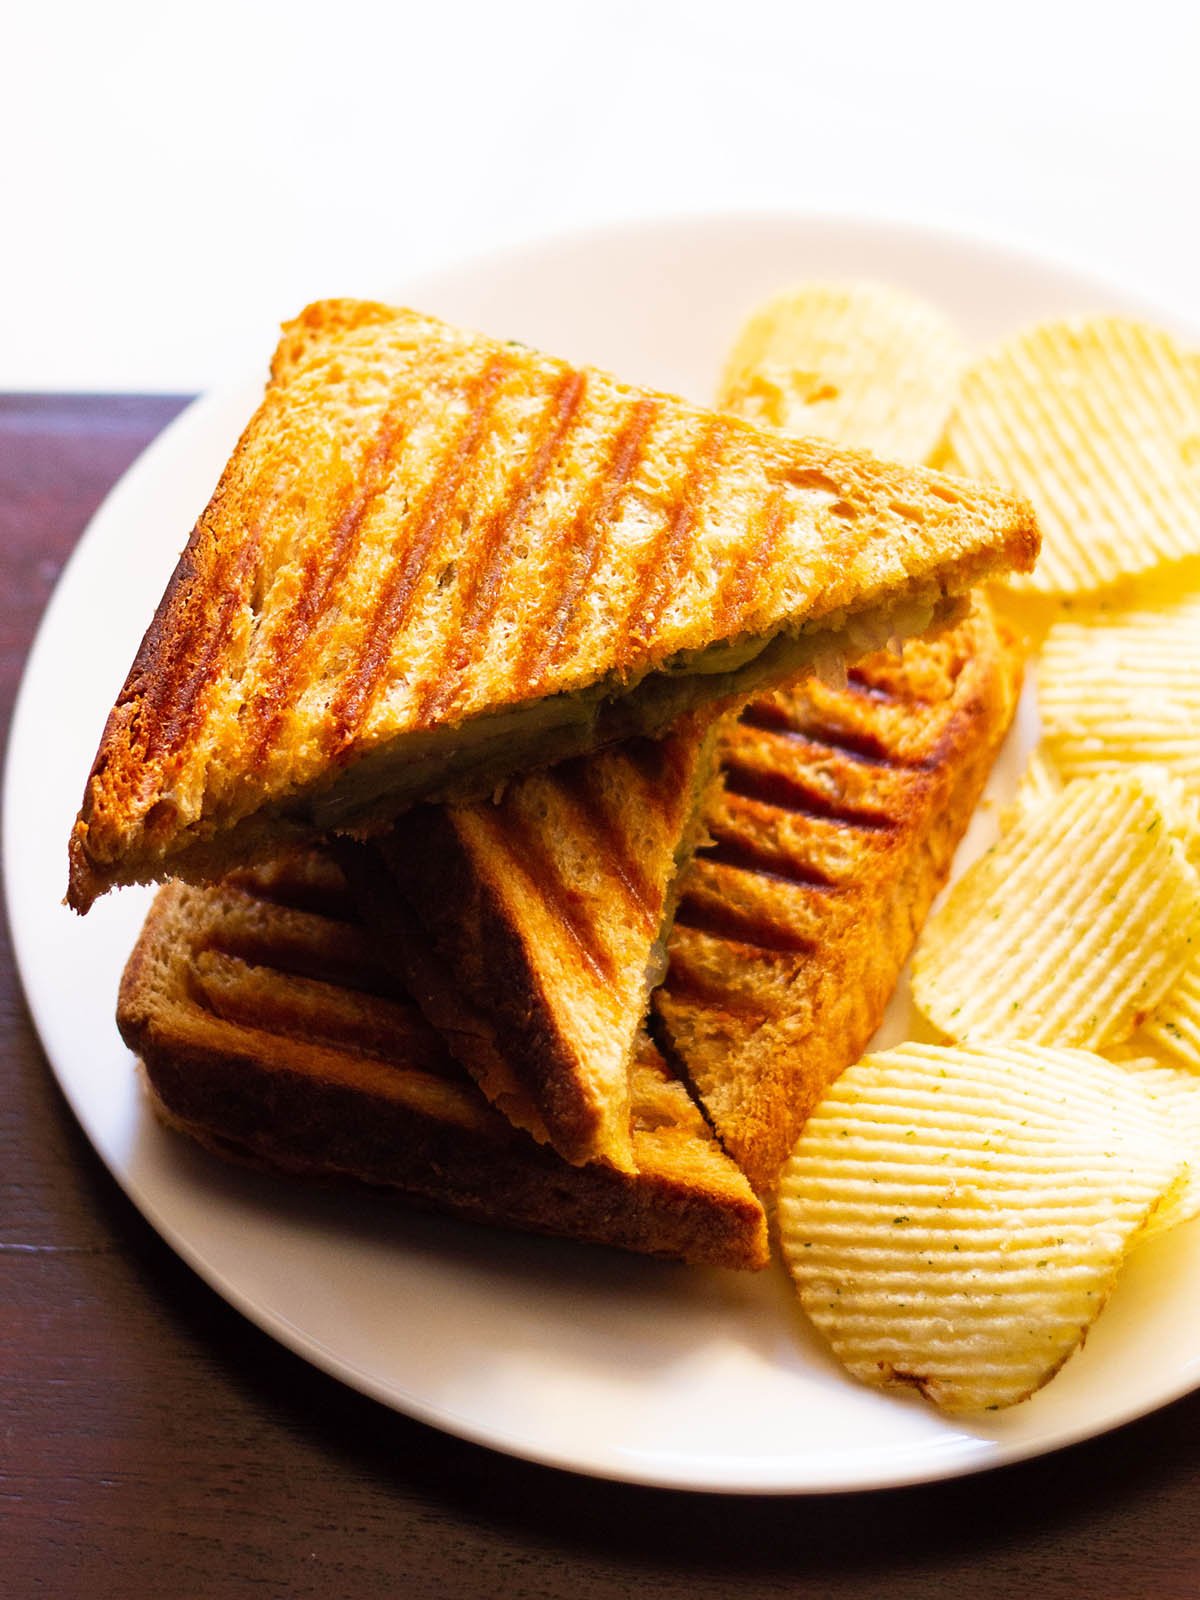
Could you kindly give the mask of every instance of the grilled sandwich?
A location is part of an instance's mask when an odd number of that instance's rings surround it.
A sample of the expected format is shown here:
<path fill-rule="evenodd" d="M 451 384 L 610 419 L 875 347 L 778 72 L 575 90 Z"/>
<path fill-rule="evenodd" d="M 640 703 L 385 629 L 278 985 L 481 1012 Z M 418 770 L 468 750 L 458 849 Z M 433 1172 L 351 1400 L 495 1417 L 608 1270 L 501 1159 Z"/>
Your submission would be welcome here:
<path fill-rule="evenodd" d="M 495 1106 L 571 1162 L 601 1159 L 633 1171 L 629 1067 L 651 994 L 666 968 L 666 935 L 681 870 L 698 842 L 698 807 L 715 773 L 716 715 L 707 710 L 686 715 L 661 740 L 635 739 L 512 781 L 498 802 L 416 807 L 376 840 L 343 846 L 343 863 L 383 949 L 390 951 L 425 1014 Z"/>
<path fill-rule="evenodd" d="M 699 1264 L 758 1269 L 767 1262 L 766 1222 L 761 1206 L 647 1036 L 640 1040 L 631 1077 L 634 1169 L 626 1174 L 606 1164 L 570 1166 L 490 1107 L 376 955 L 376 944 L 358 920 L 333 856 L 313 850 L 204 888 L 175 883 L 160 890 L 122 980 L 117 1018 L 125 1040 L 140 1057 L 155 1105 L 163 1119 L 222 1156 L 299 1176 L 354 1180 L 401 1191 L 419 1203 L 477 1221 L 582 1239 Z"/>
<path fill-rule="evenodd" d="M 784 1161 L 826 1086 L 862 1053 L 881 1018 L 930 903 L 943 882 L 1015 708 L 1020 676 L 1019 654 L 981 601 L 963 623 L 934 637 L 909 640 L 900 655 L 880 653 L 853 665 L 843 688 L 808 677 L 754 701 L 724 734 L 720 753 L 723 783 L 703 817 L 710 840 L 685 873 L 670 941 L 668 975 L 654 996 L 653 1032 L 668 1057 L 695 1089 L 717 1134 L 761 1195 L 769 1195 Z"/>
<path fill-rule="evenodd" d="M 814 441 L 794 440 L 412 312 L 352 300 L 317 303 L 283 331 L 266 393 L 193 532 L 108 720 L 71 839 L 68 901 L 81 912 L 110 886 L 171 876 L 202 880 L 332 830 L 371 834 L 419 801 L 482 797 L 506 778 L 638 734 L 657 734 L 689 708 L 732 700 L 793 675 L 816 656 L 863 649 L 923 625 L 935 607 L 993 572 L 1031 567 L 1039 539 L 1030 508 L 1006 493 Z"/>

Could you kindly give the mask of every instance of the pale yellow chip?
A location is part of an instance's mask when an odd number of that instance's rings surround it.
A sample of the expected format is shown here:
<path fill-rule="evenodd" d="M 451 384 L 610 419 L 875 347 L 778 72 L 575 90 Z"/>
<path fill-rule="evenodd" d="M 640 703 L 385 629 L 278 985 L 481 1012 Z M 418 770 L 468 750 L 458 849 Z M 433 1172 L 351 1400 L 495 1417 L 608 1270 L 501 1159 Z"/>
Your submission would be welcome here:
<path fill-rule="evenodd" d="M 782 1174 L 777 1215 L 781 1246 L 805 1311 L 851 1373 L 868 1383 L 915 1387 L 947 1411 L 967 1413 L 1011 1405 L 1043 1386 L 1079 1346 L 1108 1296 L 1124 1256 L 1158 1207 L 1187 1181 L 1187 1160 L 1135 1076 L 1092 1054 L 1022 1045 L 961 1047 L 910 1044 L 865 1059 L 843 1074 L 814 1113 Z"/>
<path fill-rule="evenodd" d="M 1195 954 L 1181 976 L 1150 1014 L 1135 1039 L 1144 1039 L 1163 1061 L 1181 1066 L 1200 1077 L 1200 938 Z"/>
<path fill-rule="evenodd" d="M 1039 745 L 1032 753 L 1011 801 L 1001 812 L 1001 828 L 1006 831 L 1025 815 L 1059 796 L 1064 786 L 1062 775 L 1047 755 L 1043 747 Z"/>
<path fill-rule="evenodd" d="M 1192 597 L 1161 609 L 1119 612 L 1103 618 L 1101 626 L 1061 622 L 1048 630 L 1038 671 L 1038 697 L 1047 754 L 1064 777 L 1092 776 L 1133 763 L 1156 763 L 1179 778 L 1194 800 L 1200 801 L 1200 597 Z"/>
<path fill-rule="evenodd" d="M 1033 574 L 1006 580 L 1016 589 L 1055 596 L 1094 594 L 1121 581 L 1200 554 L 1200 364 L 1162 330 L 1119 316 L 1095 316 L 1045 323 L 1007 341 L 968 368 L 946 433 L 952 468 L 968 476 L 990 478 L 1024 492 L 1035 505 L 1043 533 L 1042 555 Z"/>
<path fill-rule="evenodd" d="M 1177 806 L 1178 821 L 1174 829 L 1190 862 L 1196 870 L 1200 872 L 1200 802 L 1191 791 L 1185 791 L 1184 801 Z"/>
<path fill-rule="evenodd" d="M 1148 763 L 1125 769 L 1137 772 L 1141 779 L 1158 797 L 1171 833 L 1178 841 L 1193 868 L 1200 872 L 1200 803 L 1185 782 L 1168 768 Z"/>
<path fill-rule="evenodd" d="M 1132 1036 L 1122 1043 L 1105 1047 L 1102 1053 L 1113 1060 L 1126 1061 L 1142 1058 L 1155 1060 L 1160 1066 L 1184 1070 L 1200 1078 L 1200 956 L 1197 956 Z"/>
<path fill-rule="evenodd" d="M 868 283 L 809 283 L 778 295 L 758 309 L 744 325 L 725 367 L 717 404 L 757 424 L 825 438 L 903 460 L 925 461 L 941 442 L 966 356 L 956 332 L 940 312 L 920 299 L 894 288 Z"/>
<path fill-rule="evenodd" d="M 1132 1046 L 1122 1046 L 1114 1052 L 1122 1067 L 1134 1074 L 1140 1086 L 1147 1091 L 1169 1134 L 1184 1149 L 1190 1167 L 1186 1180 L 1167 1196 L 1148 1221 L 1145 1237 L 1155 1236 L 1200 1216 L 1200 1076 L 1183 1068 L 1132 1053 Z"/>
<path fill-rule="evenodd" d="M 1059 796 L 1021 814 L 996 845 L 961 877 L 922 934 L 914 960 L 912 990 L 917 1007 L 945 1036 L 962 1040 L 1016 1039 L 1097 1049 L 1127 1039 L 1183 973 L 1191 957 L 1200 916 L 1200 882 L 1165 811 L 1163 793 L 1139 768 L 1126 773 L 1070 783 Z"/>

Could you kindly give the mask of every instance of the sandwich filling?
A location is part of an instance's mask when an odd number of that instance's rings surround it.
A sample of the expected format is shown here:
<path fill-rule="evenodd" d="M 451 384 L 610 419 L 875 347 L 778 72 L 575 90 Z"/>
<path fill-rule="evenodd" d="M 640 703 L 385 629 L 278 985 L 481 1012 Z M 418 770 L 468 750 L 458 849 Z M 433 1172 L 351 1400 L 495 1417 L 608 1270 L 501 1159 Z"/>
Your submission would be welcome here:
<path fill-rule="evenodd" d="M 961 602 L 934 595 L 854 614 L 839 614 L 788 632 L 735 641 L 678 657 L 621 693 L 608 682 L 463 724 L 458 730 L 418 733 L 394 740 L 346 769 L 332 786 L 295 796 L 279 808 L 277 817 L 321 830 L 370 835 L 418 798 L 444 802 L 476 799 L 487 795 L 514 770 L 514 750 L 521 750 L 518 770 L 536 770 L 629 738 L 658 735 L 687 712 L 709 702 L 735 703 L 761 688 L 832 663 L 851 661 L 896 639 L 922 633 L 934 623 L 953 621 Z"/>

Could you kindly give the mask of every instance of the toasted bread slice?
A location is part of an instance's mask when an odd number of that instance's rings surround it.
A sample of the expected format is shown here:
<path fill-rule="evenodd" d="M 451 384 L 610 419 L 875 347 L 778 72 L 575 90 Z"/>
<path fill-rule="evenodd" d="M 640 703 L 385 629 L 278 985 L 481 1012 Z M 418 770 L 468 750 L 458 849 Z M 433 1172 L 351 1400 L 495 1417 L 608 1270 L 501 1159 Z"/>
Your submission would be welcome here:
<path fill-rule="evenodd" d="M 1015 708 L 1020 672 L 1019 654 L 981 601 L 967 620 L 935 637 L 910 640 L 899 656 L 882 652 L 853 666 L 844 689 L 808 677 L 753 703 L 724 736 L 721 755 L 724 784 L 704 818 L 711 839 L 685 875 L 670 941 L 668 977 L 654 996 L 655 1035 L 694 1087 L 718 1135 L 760 1193 L 768 1195 L 807 1118 L 829 1083 L 862 1053 L 879 1023 L 933 897 L 941 886 Z"/>
<path fill-rule="evenodd" d="M 661 740 L 636 739 L 510 782 L 498 803 L 417 807 L 370 844 L 352 844 L 343 862 L 365 913 L 424 1012 L 494 1104 L 572 1163 L 600 1159 L 632 1171 L 629 1064 L 655 986 L 666 968 L 666 937 L 680 873 L 698 841 L 700 803 L 715 774 L 716 716 L 710 709 L 688 714 Z M 402 894 L 377 892 L 389 876 Z"/>
<path fill-rule="evenodd" d="M 862 650 L 923 625 L 932 607 L 990 574 L 1031 567 L 1039 541 L 1030 507 L 1007 493 L 811 441 L 790 439 L 408 311 L 349 300 L 315 304 L 283 332 L 268 387 L 178 565 L 106 727 L 71 839 L 69 902 L 81 911 L 110 886 L 176 875 L 198 881 L 332 829 L 370 834 L 419 801 L 483 796 L 503 779 L 638 733 L 659 733 L 689 707 L 739 696 L 796 673 L 815 652 Z"/>
<path fill-rule="evenodd" d="M 358 921 L 333 857 L 314 851 L 205 889 L 173 883 L 160 891 L 123 976 L 117 1018 L 126 1043 L 141 1057 L 154 1100 L 163 1118 L 218 1153 L 295 1175 L 355 1179 L 400 1190 L 420 1203 L 478 1221 L 587 1240 L 701 1264 L 757 1269 L 767 1262 L 765 1219 L 760 1205 L 648 1038 L 642 1037 L 632 1078 L 634 1172 L 626 1174 L 606 1165 L 568 1166 L 488 1105 L 375 955 L 373 941 Z"/>

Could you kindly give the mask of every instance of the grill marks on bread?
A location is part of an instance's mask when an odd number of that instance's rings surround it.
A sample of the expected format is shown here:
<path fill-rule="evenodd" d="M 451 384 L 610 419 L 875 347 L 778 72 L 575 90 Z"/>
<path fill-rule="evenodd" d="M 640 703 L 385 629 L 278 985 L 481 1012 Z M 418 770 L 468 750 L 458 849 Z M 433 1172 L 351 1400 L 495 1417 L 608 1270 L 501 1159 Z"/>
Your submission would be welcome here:
<path fill-rule="evenodd" d="M 204 717 L 206 692 L 210 689 L 217 661 L 229 650 L 232 625 L 239 608 L 253 601 L 263 518 L 269 514 L 270 495 L 246 528 L 242 542 L 221 549 L 211 579 L 213 593 L 207 591 L 201 570 L 198 530 L 192 536 L 169 585 L 164 601 L 187 617 L 187 627 L 169 631 L 157 617 L 143 641 L 128 680 L 108 721 L 92 778 L 103 778 L 111 758 L 111 739 L 122 734 L 143 765 L 142 790 L 157 767 L 163 775 L 162 790 L 145 813 L 148 834 L 170 831 L 177 807 L 167 794 L 176 768 L 175 754 L 193 738 Z"/>
<path fill-rule="evenodd" d="M 463 486 L 470 484 L 470 465 L 483 437 L 509 366 L 499 355 L 491 357 L 470 390 L 469 409 L 448 449 L 441 454 L 434 474 L 407 525 L 398 530 L 396 546 L 400 559 L 393 559 L 362 629 L 353 671 L 343 676 L 330 706 L 328 727 L 331 749 L 344 749 L 351 742 L 372 702 L 391 657 L 394 640 L 406 625 L 419 587 L 434 552 L 438 549 L 445 525 Z"/>
<path fill-rule="evenodd" d="M 714 598 L 714 615 L 721 630 L 728 636 L 736 636 L 746 625 L 759 582 L 772 569 L 787 522 L 788 499 L 785 487 L 777 486 L 765 499 L 748 525 L 746 538 L 737 558 L 729 563 Z"/>
<path fill-rule="evenodd" d="M 269 390 L 202 517 L 107 728 L 73 837 L 71 902 L 82 909 L 106 886 L 175 872 L 211 873 L 332 820 L 378 828 L 387 813 L 389 760 L 413 752 L 413 784 L 396 807 L 430 796 L 467 795 L 504 776 L 501 749 L 447 777 L 444 762 L 463 726 L 578 690 L 622 694 L 681 656 L 868 608 L 959 591 L 1001 565 L 1029 563 L 1038 542 L 1029 509 L 997 489 L 958 487 L 948 499 L 935 476 L 815 442 L 763 434 L 744 423 L 413 314 L 368 304 L 332 302 L 313 307 L 285 330 Z M 560 757 L 618 724 L 603 717 L 576 730 L 531 731 L 504 744 L 519 769 L 538 738 Z M 367 761 L 361 779 L 343 769 Z"/>
<path fill-rule="evenodd" d="M 293 951 L 260 947 L 253 955 L 211 947 L 196 952 L 190 975 L 191 996 L 217 1018 L 288 1039 L 318 1040 L 335 1048 L 352 1049 L 386 1062 L 400 1056 L 408 1063 L 457 1079 L 455 1065 L 422 1034 L 421 1018 L 415 1008 L 364 993 L 330 974 L 316 980 L 288 969 Z"/>
<path fill-rule="evenodd" d="M 847 841 L 844 853 L 855 860 L 861 851 L 857 835 L 892 828 L 894 819 L 879 809 L 873 789 L 871 810 L 853 802 L 854 787 L 838 783 L 838 754 L 822 737 L 824 730 L 806 715 L 802 700 L 783 691 L 769 701 L 755 702 L 722 741 L 721 791 L 710 804 L 704 822 L 713 842 L 700 848 L 684 884 L 675 926 L 732 947 L 779 957 L 783 966 L 818 952 L 820 932 L 828 918 L 828 891 L 846 889 L 845 870 L 839 871 L 829 848 L 831 838 Z M 672 940 L 671 982 L 686 968 L 687 932 Z M 764 720 L 773 725 L 766 735 L 754 736 Z"/>
<path fill-rule="evenodd" d="M 622 500 L 636 476 L 649 434 L 659 410 L 656 400 L 643 396 L 629 405 L 610 439 L 604 470 L 598 472 L 579 501 L 567 527 L 561 532 L 564 560 L 559 584 L 550 589 L 540 607 L 536 625 L 527 631 L 524 650 L 518 654 L 517 669 L 536 687 L 568 659 L 576 637 L 580 599 L 593 579 L 605 553 L 607 529 L 616 521 Z"/>
<path fill-rule="evenodd" d="M 696 808 L 713 772 L 714 713 L 692 713 L 660 741 L 638 739 L 514 780 L 495 803 L 417 808 L 368 850 L 393 881 L 399 903 L 385 906 L 357 872 L 353 876 L 413 992 L 492 1102 L 572 1162 L 601 1159 L 629 1167 L 629 1060 L 663 961 L 660 941 L 672 907 L 680 860 L 696 842 Z"/>
<path fill-rule="evenodd" d="M 586 374 L 566 368 L 555 385 L 544 414 L 527 445 L 527 467 L 524 474 L 510 480 L 509 493 L 487 517 L 484 532 L 478 535 L 469 553 L 456 566 L 457 620 L 450 631 L 457 637 L 439 677 L 427 681 L 417 701 L 420 716 L 435 720 L 451 707 L 458 686 L 468 671 L 478 640 L 491 623 L 497 594 L 510 572 L 514 549 L 553 463 L 578 416 L 586 388 Z"/>
<path fill-rule="evenodd" d="M 226 887 L 220 911 L 195 929 L 185 960 L 186 985 L 191 1001 L 218 1019 L 286 1040 L 317 1040 L 335 1048 L 363 1052 L 379 1060 L 396 1062 L 458 1082 L 463 1074 L 387 967 L 380 963 L 373 942 L 359 923 L 343 877 L 330 857 L 292 856 L 277 866 L 239 873 Z"/>
<path fill-rule="evenodd" d="M 619 886 L 618 902 L 614 907 L 614 915 L 627 914 L 628 919 L 648 933 L 656 933 L 662 918 L 663 888 L 652 879 L 649 865 L 623 826 L 621 815 L 612 805 L 612 798 L 597 781 L 597 769 L 589 758 L 579 758 L 559 765 L 555 770 L 555 780 L 567 800 L 583 834 L 595 842 L 598 853 Z M 619 754 L 627 758 L 631 781 L 636 770 L 636 755 L 623 748 Z M 657 741 L 630 741 L 631 746 L 657 744 Z M 675 741 L 662 741 L 671 749 Z"/>
<path fill-rule="evenodd" d="M 659 532 L 641 559 L 641 575 L 624 623 L 628 636 L 641 644 L 651 644 L 656 635 L 664 612 L 676 594 L 679 578 L 692 553 L 694 530 L 733 425 L 729 419 L 714 417 L 699 425 L 694 445 L 680 473 L 680 481 Z"/>
<path fill-rule="evenodd" d="M 704 884 L 702 874 L 697 873 L 698 880 L 684 890 L 676 912 L 675 927 L 684 930 L 675 943 L 684 944 L 687 930 L 715 939 L 734 948 L 730 953 L 734 960 L 742 950 L 791 956 L 812 953 L 814 942 L 772 907 L 740 906 L 719 891 L 714 892 Z"/>
<path fill-rule="evenodd" d="M 744 726 L 779 735 L 802 743 L 815 752 L 823 748 L 867 764 L 892 768 L 927 764 L 927 758 L 912 759 L 892 751 L 878 730 L 867 727 L 831 727 L 823 724 L 815 733 L 810 727 L 798 725 L 793 709 L 778 700 L 765 699 L 755 702 L 745 708 L 741 720 Z"/>
<path fill-rule="evenodd" d="M 843 689 L 810 677 L 752 703 L 722 743 L 723 789 L 709 802 L 704 820 L 713 844 L 700 850 L 686 874 L 671 940 L 669 973 L 654 997 L 655 1032 L 697 1092 L 723 1142 L 760 1192 L 767 1193 L 811 1110 L 829 1082 L 867 1047 L 933 896 L 941 885 L 1015 706 L 1020 664 L 1012 646 L 981 604 L 961 625 L 934 638 L 909 640 L 900 656 L 883 653 L 864 659 Z"/>
<path fill-rule="evenodd" d="M 778 750 L 771 752 L 764 761 L 750 746 L 744 752 L 727 754 L 723 769 L 724 786 L 730 795 L 763 807 L 773 812 L 823 819 L 848 827 L 871 830 L 892 827 L 892 819 L 877 811 L 856 807 L 837 789 L 814 781 L 814 772 L 802 758 L 799 763 L 782 758 Z M 807 740 L 817 749 L 823 747 L 835 755 L 835 747 L 823 744 L 819 731 Z M 892 765 L 880 758 L 876 765 Z"/>
<path fill-rule="evenodd" d="M 766 838 L 759 837 L 754 829 L 746 825 L 744 818 L 737 821 L 736 807 L 730 806 L 736 820 L 732 826 L 710 822 L 709 830 L 713 842 L 702 849 L 701 858 L 711 866 L 730 868 L 787 884 L 798 884 L 813 887 L 830 887 L 833 881 L 825 871 L 815 864 L 801 860 L 781 850 L 776 831 L 772 830 Z"/>
<path fill-rule="evenodd" d="M 542 818 L 531 816 L 518 806 L 512 806 L 489 832 L 490 846 L 504 863 L 498 870 L 506 874 L 516 871 L 523 878 L 528 895 L 544 908 L 598 986 L 612 986 L 618 975 L 618 963 L 604 937 L 605 923 L 590 914 L 585 898 L 576 891 L 570 875 L 555 857 Z M 481 805 L 473 814 L 480 823 L 488 814 Z"/>
<path fill-rule="evenodd" d="M 163 1118 L 219 1155 L 295 1175 L 358 1180 L 399 1189 L 421 1202 L 471 1219 L 578 1238 L 708 1265 L 755 1269 L 768 1263 L 765 1217 L 742 1175 L 720 1150 L 694 1105 L 645 1034 L 637 1041 L 630 1077 L 635 1170 L 624 1174 L 604 1165 L 570 1167 L 493 1112 L 401 989 L 375 994 L 374 945 L 354 918 L 342 873 L 328 853 L 292 855 L 207 889 L 174 883 L 159 893 L 122 981 L 118 1018 L 125 1040 L 142 1058 L 154 1103 Z M 342 968 L 320 970 L 332 950 L 341 949 Z"/>
<path fill-rule="evenodd" d="M 385 413 L 365 456 L 360 476 L 351 486 L 325 540 L 311 545 L 301 556 L 301 573 L 289 611 L 272 631 L 263 658 L 255 663 L 257 675 L 270 691 L 242 704 L 240 719 L 250 764 L 259 767 L 279 734 L 282 721 L 291 704 L 295 684 L 301 680 L 311 652 L 310 641 L 329 617 L 330 605 L 354 564 L 368 512 L 387 487 L 393 455 L 403 431 L 402 419 L 390 411 Z"/>

